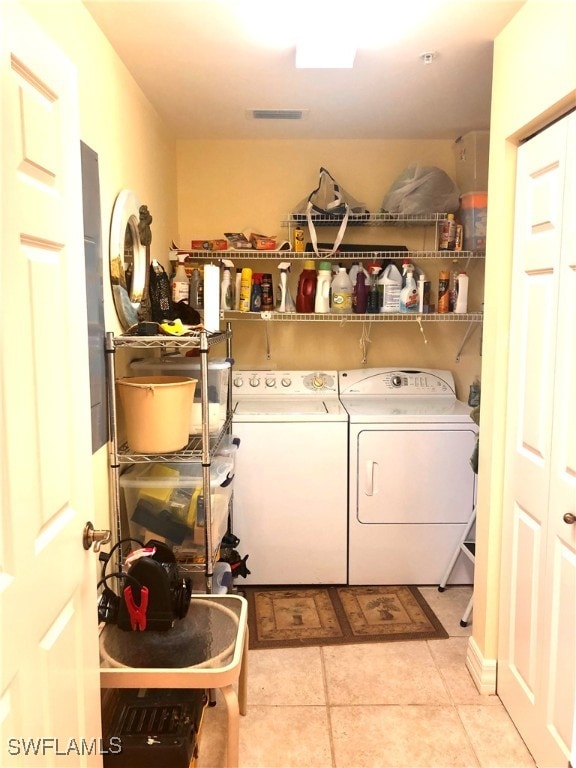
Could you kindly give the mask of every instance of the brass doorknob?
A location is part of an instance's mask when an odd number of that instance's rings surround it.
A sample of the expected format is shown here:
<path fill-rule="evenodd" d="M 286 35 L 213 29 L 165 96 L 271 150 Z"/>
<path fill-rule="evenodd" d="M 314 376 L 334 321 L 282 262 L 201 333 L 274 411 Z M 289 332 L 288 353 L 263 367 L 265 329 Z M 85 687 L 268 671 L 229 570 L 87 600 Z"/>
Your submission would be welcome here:
<path fill-rule="evenodd" d="M 566 524 L 571 525 L 575 523 L 576 523 L 576 516 L 572 513 L 568 512 L 563 515 L 563 520 Z"/>
<path fill-rule="evenodd" d="M 99 552 L 102 545 L 108 543 L 111 538 L 111 531 L 106 529 L 96 530 L 90 521 L 86 523 L 83 533 L 83 546 L 85 550 L 89 550 L 93 546 L 93 552 Z"/>

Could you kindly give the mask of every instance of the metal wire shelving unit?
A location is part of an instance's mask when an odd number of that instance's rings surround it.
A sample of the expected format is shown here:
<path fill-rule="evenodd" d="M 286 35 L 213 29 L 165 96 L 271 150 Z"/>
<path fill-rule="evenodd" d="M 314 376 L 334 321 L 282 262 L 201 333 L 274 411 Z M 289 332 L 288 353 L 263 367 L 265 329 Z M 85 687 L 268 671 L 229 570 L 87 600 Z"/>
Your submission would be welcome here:
<path fill-rule="evenodd" d="M 211 592 L 214 561 L 220 545 L 220 541 L 213 541 L 210 470 L 211 459 L 224 437 L 231 430 L 231 385 L 232 367 L 229 372 L 227 415 L 224 425 L 217 433 L 210 433 L 208 414 L 208 351 L 214 345 L 226 343 L 227 357 L 231 359 L 231 328 L 229 322 L 225 331 L 221 333 L 210 333 L 204 330 L 193 330 L 184 336 L 143 336 L 127 334 L 116 336 L 112 332 L 106 333 L 105 340 L 109 426 L 109 456 L 111 504 L 116 525 L 117 540 L 127 537 L 123 534 L 120 491 L 120 475 L 122 466 L 146 463 L 192 463 L 201 464 L 206 525 L 205 530 L 204 555 L 200 561 L 195 557 L 177 556 L 178 562 L 184 571 L 192 573 L 204 573 L 206 580 L 206 592 Z M 188 444 L 180 451 L 163 454 L 141 454 L 131 452 L 127 443 L 119 444 L 116 391 L 116 372 L 115 357 L 118 349 L 159 349 L 166 351 L 198 349 L 200 353 L 202 426 L 202 435 L 191 436 Z"/>

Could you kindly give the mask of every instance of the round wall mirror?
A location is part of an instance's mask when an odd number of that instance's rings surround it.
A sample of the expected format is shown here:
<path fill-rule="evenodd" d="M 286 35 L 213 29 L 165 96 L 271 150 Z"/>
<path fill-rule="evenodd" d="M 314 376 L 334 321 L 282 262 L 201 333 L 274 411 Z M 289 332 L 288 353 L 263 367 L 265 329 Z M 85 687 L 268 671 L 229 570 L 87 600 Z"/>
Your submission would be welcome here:
<path fill-rule="evenodd" d="M 110 233 L 110 274 L 114 305 L 123 330 L 126 330 L 138 322 L 138 316 L 144 295 L 148 265 L 147 247 L 151 241 L 150 227 L 151 217 L 146 206 L 142 206 L 135 194 L 129 190 L 122 190 L 117 197 L 113 209 Z"/>

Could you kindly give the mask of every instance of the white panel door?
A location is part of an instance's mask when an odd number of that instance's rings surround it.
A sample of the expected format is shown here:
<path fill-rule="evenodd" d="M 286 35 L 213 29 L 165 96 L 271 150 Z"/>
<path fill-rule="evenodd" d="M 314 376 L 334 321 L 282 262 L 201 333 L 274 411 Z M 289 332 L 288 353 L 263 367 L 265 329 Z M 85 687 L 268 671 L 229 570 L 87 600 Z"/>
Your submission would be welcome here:
<path fill-rule="evenodd" d="M 501 616 L 498 661 L 498 693 L 541 768 L 558 768 L 568 762 L 576 686 L 575 648 L 576 554 L 576 526 L 564 522 L 564 514 L 576 514 L 575 380 L 574 243 L 574 156 L 567 153 L 569 131 L 574 144 L 574 118 L 563 119 L 519 148 L 518 156 L 514 261 L 510 348 L 509 389 L 504 509 Z"/>
<path fill-rule="evenodd" d="M 80 150 L 76 75 L 73 67 L 16 3 L 0 3 L 1 170 L 0 205 L 2 251 L 0 289 L 2 320 L 0 327 L 0 397 L 1 478 L 0 603 L 1 625 L 0 718 L 2 725 L 0 764 L 5 768 L 16 766 L 101 766 L 95 555 L 82 549 L 82 531 L 92 512 L 92 489 L 88 355 L 81 200 Z"/>

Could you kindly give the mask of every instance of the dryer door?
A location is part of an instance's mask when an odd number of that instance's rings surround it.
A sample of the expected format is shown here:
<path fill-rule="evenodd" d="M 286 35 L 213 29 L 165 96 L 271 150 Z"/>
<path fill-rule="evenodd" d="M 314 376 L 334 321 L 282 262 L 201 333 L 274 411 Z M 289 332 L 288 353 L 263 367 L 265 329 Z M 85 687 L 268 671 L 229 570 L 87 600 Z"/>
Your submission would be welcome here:
<path fill-rule="evenodd" d="M 406 523 L 465 523 L 469 518 L 474 504 L 475 476 L 470 464 L 476 436 L 474 425 L 455 425 L 422 424 L 390 426 L 383 430 L 381 426 L 363 429 L 357 435 L 357 451 L 356 516 L 359 522 L 367 524 Z"/>

